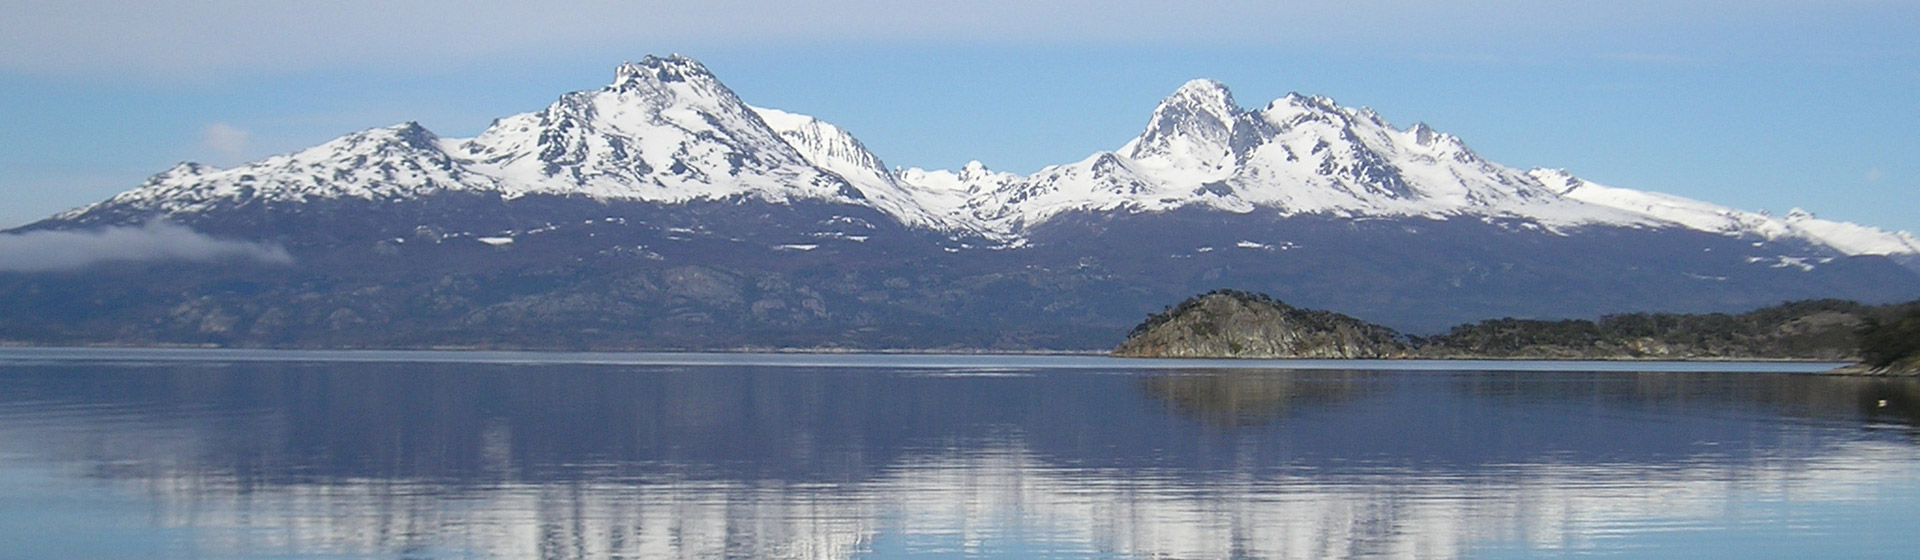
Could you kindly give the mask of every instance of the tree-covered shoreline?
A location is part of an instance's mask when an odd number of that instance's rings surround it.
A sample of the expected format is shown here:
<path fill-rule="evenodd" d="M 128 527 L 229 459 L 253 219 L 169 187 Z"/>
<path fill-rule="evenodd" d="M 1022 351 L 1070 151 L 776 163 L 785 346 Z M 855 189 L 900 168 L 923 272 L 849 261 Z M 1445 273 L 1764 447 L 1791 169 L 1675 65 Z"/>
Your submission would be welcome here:
<path fill-rule="evenodd" d="M 1301 316 L 1327 316 L 1338 320 L 1295 323 L 1294 330 L 1311 330 L 1314 323 L 1358 323 L 1398 338 L 1402 347 L 1382 357 L 1426 359 L 1520 359 L 1777 360 L 1856 361 L 1875 372 L 1911 371 L 1920 368 L 1920 301 L 1875 305 L 1835 299 L 1793 301 L 1740 313 L 1634 313 L 1607 315 L 1596 320 L 1499 318 L 1456 326 L 1442 333 L 1428 336 L 1408 335 L 1329 311 L 1296 309 L 1266 295 L 1235 290 L 1217 290 L 1191 298 L 1150 316 L 1128 335 L 1131 341 L 1176 324 L 1189 333 L 1194 349 L 1174 349 L 1178 355 L 1205 354 L 1206 334 L 1247 339 L 1247 318 L 1195 317 L 1205 301 L 1227 298 L 1250 306 L 1284 309 Z M 1224 357 L 1287 357 L 1283 356 L 1220 355 Z"/>

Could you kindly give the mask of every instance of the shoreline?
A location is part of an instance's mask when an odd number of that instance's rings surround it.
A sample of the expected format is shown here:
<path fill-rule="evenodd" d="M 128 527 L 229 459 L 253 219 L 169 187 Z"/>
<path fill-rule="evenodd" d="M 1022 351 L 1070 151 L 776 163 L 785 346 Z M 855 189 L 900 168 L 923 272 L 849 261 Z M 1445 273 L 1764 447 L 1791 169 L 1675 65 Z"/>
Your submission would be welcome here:
<path fill-rule="evenodd" d="M 1370 359 L 1310 358 L 1230 359 L 1113 357 L 1102 353 L 1031 353 L 928 351 L 807 351 L 795 348 L 778 351 L 650 351 L 640 352 L 458 349 L 380 349 L 346 348 L 322 349 L 240 348 L 195 346 L 36 346 L 0 344 L 0 364 L 47 362 L 174 363 L 379 363 L 705 367 L 709 366 L 988 370 L 1028 369 L 1192 370 L 1285 370 L 1486 371 L 1775 373 L 1822 375 L 1850 366 L 1845 362 L 1809 360 L 1741 360 L 1725 358 L 1682 360 L 1623 359 L 1619 360 L 1416 358 Z"/>
<path fill-rule="evenodd" d="M 1850 361 L 1807 358 L 1708 356 L 1682 357 L 1626 356 L 1585 357 L 1551 356 L 1392 356 L 1372 358 L 1311 357 L 1163 356 L 1120 356 L 1106 350 L 1009 350 L 974 348 L 877 349 L 830 347 L 770 347 L 748 346 L 712 349 L 692 348 L 565 348 L 503 345 L 363 346 L 317 347 L 293 346 L 236 346 L 178 343 L 132 344 L 100 343 L 53 345 L 16 341 L 0 341 L 0 348 L 59 349 L 278 351 L 297 352 L 503 352 L 571 354 L 586 353 L 622 354 L 779 354 L 802 355 L 913 355 L 936 356 L 1096 356 L 1127 360 L 1314 360 L 1381 361 L 1523 361 L 1546 362 L 1636 362 L 1707 363 L 1730 362 L 1763 363 L 1838 363 Z"/>
<path fill-rule="evenodd" d="M 665 347 L 644 349 L 591 347 L 575 348 L 499 345 L 359 346 L 312 347 L 306 346 L 233 346 L 214 344 L 168 343 L 136 344 L 110 343 L 48 344 L 14 341 L 0 341 L 0 349 L 19 348 L 45 349 L 202 350 L 233 350 L 339 352 L 495 352 L 562 353 L 649 354 L 674 353 L 699 354 L 800 354 L 836 355 L 859 354 L 886 355 L 996 355 L 1019 356 L 1107 356 L 1110 352 L 1103 350 L 1006 350 L 961 348 L 939 349 L 881 349 L 822 347 L 771 347 L 745 346 L 714 349 Z"/>

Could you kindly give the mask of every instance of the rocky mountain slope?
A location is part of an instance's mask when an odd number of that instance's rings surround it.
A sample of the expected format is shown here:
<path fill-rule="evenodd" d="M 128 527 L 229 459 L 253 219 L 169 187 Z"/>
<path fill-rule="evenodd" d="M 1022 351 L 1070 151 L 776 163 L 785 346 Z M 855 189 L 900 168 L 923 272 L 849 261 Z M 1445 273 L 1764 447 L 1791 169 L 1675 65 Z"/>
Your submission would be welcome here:
<path fill-rule="evenodd" d="M 1202 79 L 1183 85 L 1157 107 L 1142 133 L 1116 150 L 1020 176 L 973 163 L 956 172 L 890 168 L 849 132 L 809 116 L 747 105 L 698 62 L 673 55 L 623 64 L 604 88 L 566 94 L 543 110 L 502 118 L 474 138 L 443 138 L 412 122 L 354 133 L 310 149 L 225 169 L 183 163 L 120 195 L 9 232 L 125 233 L 160 219 L 228 243 L 253 243 L 280 260 L 125 260 L 81 270 L 47 271 L 0 265 L 0 340 L 312 346 L 462 346 L 626 349 L 760 347 L 1086 349 L 1110 347 L 1140 317 L 1183 295 L 1230 285 L 1274 294 L 1296 304 L 1366 316 L 1412 333 L 1491 317 L 1576 317 L 1635 311 L 1726 312 L 1796 299 L 1839 297 L 1879 303 L 1920 297 L 1920 246 L 1911 235 L 1793 214 L 1780 218 L 1664 195 L 1597 185 L 1558 171 L 1510 169 L 1479 157 L 1458 139 L 1420 125 L 1397 129 L 1371 111 L 1340 106 L 1327 98 L 1290 95 L 1253 110 L 1239 107 L 1223 84 Z"/>

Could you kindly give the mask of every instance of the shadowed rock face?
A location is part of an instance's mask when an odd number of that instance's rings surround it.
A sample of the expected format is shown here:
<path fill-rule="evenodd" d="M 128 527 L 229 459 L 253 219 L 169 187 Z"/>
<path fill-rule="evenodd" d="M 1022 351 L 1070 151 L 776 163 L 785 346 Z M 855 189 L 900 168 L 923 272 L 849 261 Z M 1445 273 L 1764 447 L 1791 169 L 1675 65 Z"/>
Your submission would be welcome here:
<path fill-rule="evenodd" d="M 1126 357 L 1215 358 L 1380 358 L 1404 356 L 1409 350 L 1396 331 L 1336 313 L 1295 308 L 1268 297 L 1223 289 L 1189 299 L 1163 313 L 1156 314 L 1139 326 L 1111 354 Z"/>

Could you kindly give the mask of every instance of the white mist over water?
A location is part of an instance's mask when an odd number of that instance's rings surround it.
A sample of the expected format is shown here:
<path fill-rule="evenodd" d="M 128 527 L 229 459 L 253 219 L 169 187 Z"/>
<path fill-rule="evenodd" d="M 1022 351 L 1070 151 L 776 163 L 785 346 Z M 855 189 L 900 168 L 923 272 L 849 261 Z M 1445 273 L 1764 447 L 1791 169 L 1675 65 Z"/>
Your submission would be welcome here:
<path fill-rule="evenodd" d="M 173 261 L 206 262 L 226 259 L 247 260 L 272 264 L 290 264 L 294 259 L 282 248 L 275 245 L 217 238 L 196 232 L 184 226 L 162 221 L 153 221 L 137 227 L 110 227 L 92 230 L 60 231 L 47 230 L 0 234 L 0 272 L 39 272 L 76 270 L 108 262 L 150 262 Z"/>

